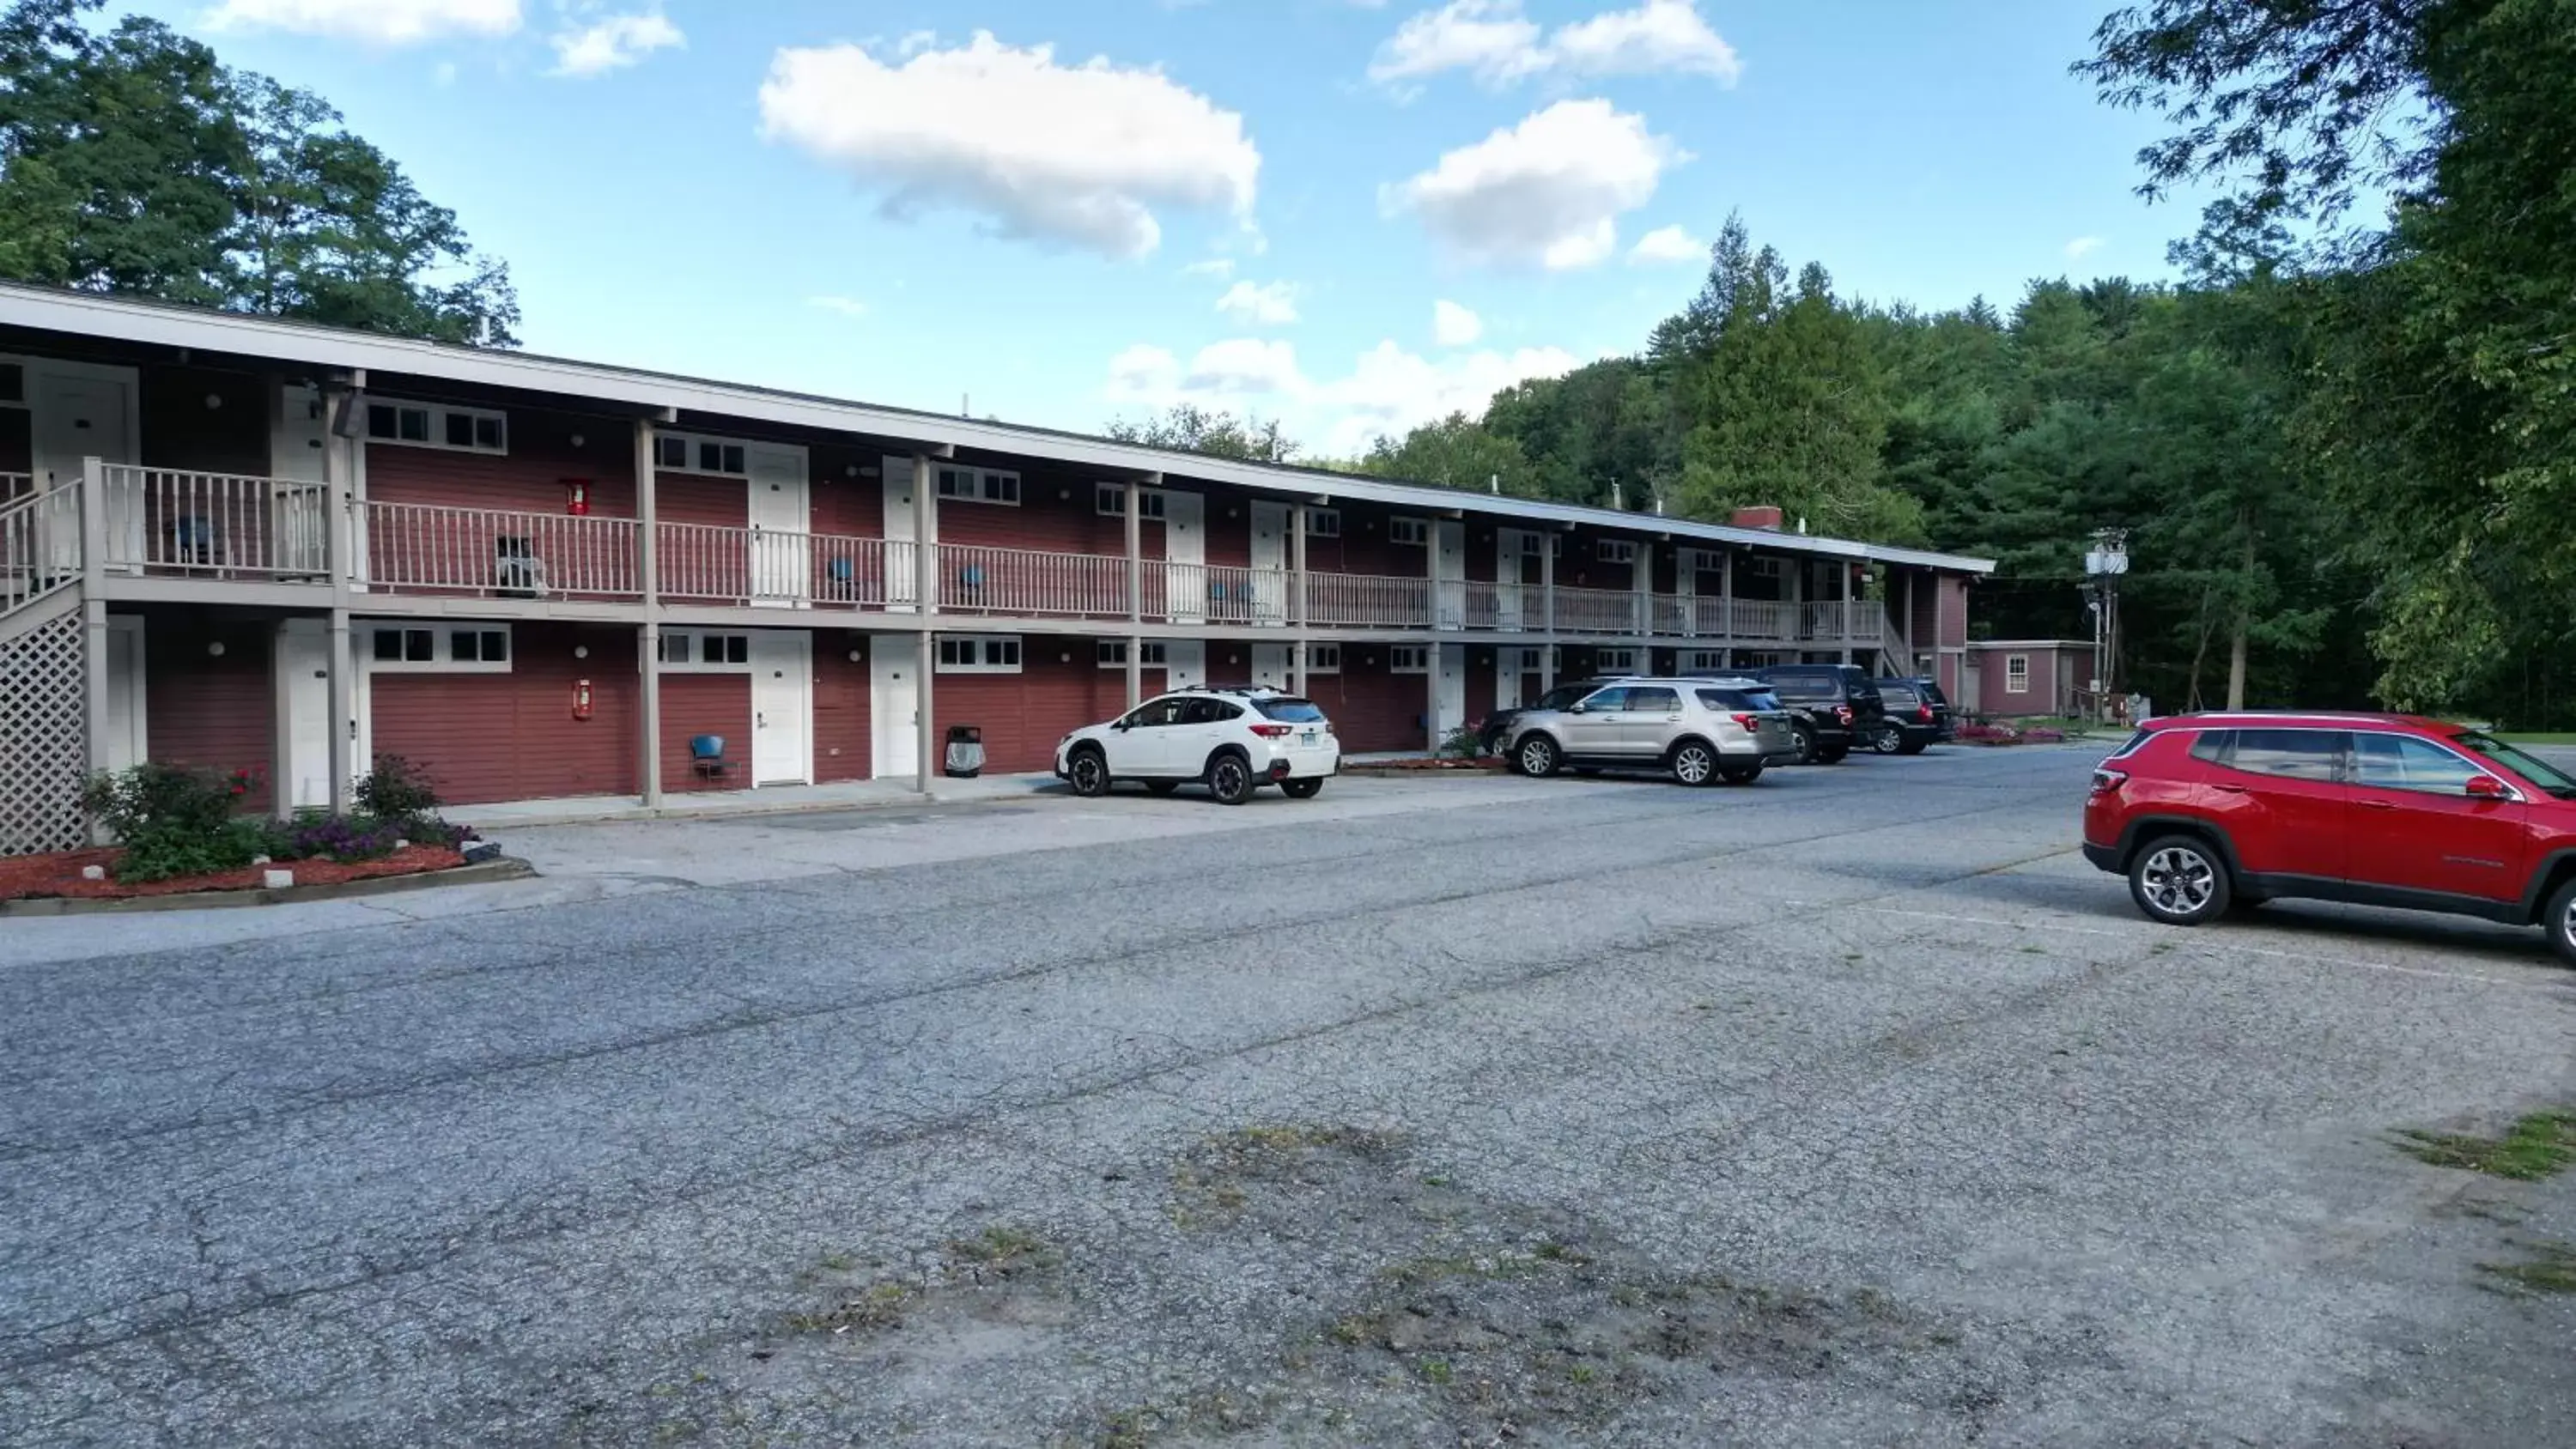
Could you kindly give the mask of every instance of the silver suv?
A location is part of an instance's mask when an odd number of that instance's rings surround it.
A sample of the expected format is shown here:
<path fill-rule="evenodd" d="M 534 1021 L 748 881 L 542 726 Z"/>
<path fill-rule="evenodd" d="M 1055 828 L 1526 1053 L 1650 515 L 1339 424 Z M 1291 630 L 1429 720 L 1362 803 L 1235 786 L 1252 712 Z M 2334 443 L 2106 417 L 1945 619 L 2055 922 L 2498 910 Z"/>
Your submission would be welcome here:
<path fill-rule="evenodd" d="M 1514 769 L 1528 776 L 1547 776 L 1562 768 L 1667 770 L 1684 785 L 1703 786 L 1720 779 L 1732 784 L 1752 783 L 1768 765 L 1793 763 L 1798 757 L 1792 716 L 1761 681 L 1729 678 L 1632 678 L 1609 683 L 1560 710 L 1534 710 L 1516 717 L 1501 753 Z"/>

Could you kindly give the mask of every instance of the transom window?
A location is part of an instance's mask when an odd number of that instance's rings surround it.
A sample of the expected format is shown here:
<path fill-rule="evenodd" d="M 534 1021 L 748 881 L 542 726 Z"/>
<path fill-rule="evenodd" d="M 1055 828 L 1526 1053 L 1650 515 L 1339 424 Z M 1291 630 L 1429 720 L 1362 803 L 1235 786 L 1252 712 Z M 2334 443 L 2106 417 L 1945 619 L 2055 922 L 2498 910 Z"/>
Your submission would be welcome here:
<path fill-rule="evenodd" d="M 1389 542 L 1396 545 L 1427 546 L 1429 535 L 1428 522 L 1419 518 L 1397 517 L 1389 520 L 1388 534 Z"/>
<path fill-rule="evenodd" d="M 989 673 L 1016 674 L 1022 672 L 1022 648 L 1019 636 L 943 635 L 938 638 L 938 671 L 945 673 Z"/>
<path fill-rule="evenodd" d="M 1391 647 L 1387 653 L 1390 672 L 1401 674 L 1428 674 L 1430 666 L 1430 646 L 1405 645 Z"/>
<path fill-rule="evenodd" d="M 2028 693 L 2030 685 L 2030 661 L 2028 655 L 2007 655 L 2005 688 L 2007 693 Z"/>
<path fill-rule="evenodd" d="M 1096 485 L 1096 511 L 1103 516 L 1123 517 L 1125 512 L 1126 485 L 1110 483 Z M 1140 521 L 1162 521 L 1166 516 L 1166 493 L 1162 490 L 1149 488 L 1140 491 L 1137 505 Z"/>
<path fill-rule="evenodd" d="M 942 464 L 936 468 L 936 491 L 939 498 L 1018 507 L 1021 500 L 1020 478 L 1018 473 Z"/>
<path fill-rule="evenodd" d="M 1631 564 L 1636 560 L 1637 546 L 1634 541 L 1605 539 L 1597 541 L 1596 555 L 1600 562 L 1615 564 Z"/>
<path fill-rule="evenodd" d="M 659 658 L 665 669 L 693 672 L 749 672 L 748 636 L 740 633 L 666 628 L 661 635 Z"/>
<path fill-rule="evenodd" d="M 370 441 L 494 454 L 507 454 L 506 415 L 500 411 L 372 398 L 367 405 L 367 435 Z"/>
<path fill-rule="evenodd" d="M 367 627 L 371 636 L 366 645 L 372 669 L 377 672 L 508 672 L 512 660 L 511 632 L 508 626 L 475 626 L 469 627 L 378 624 Z"/>
<path fill-rule="evenodd" d="M 1691 672 L 1723 672 L 1729 668 L 1724 651 L 1703 651 L 1687 651 L 1684 656 L 1684 668 Z"/>
<path fill-rule="evenodd" d="M 1123 640 L 1100 640 L 1097 647 L 1099 668 L 1125 668 L 1129 655 L 1129 644 Z M 1140 668 L 1164 668 L 1168 664 L 1168 645 L 1162 641 L 1144 641 L 1138 657 Z"/>
<path fill-rule="evenodd" d="M 747 446 L 743 442 L 692 434 L 657 432 L 655 436 L 656 465 L 659 470 L 699 473 L 735 477 L 748 477 Z"/>
<path fill-rule="evenodd" d="M 1749 555 L 1742 560 L 1742 570 L 1748 577 L 1778 580 L 1784 576 L 1784 560 L 1777 556 L 1763 555 Z"/>
<path fill-rule="evenodd" d="M 1338 674 L 1342 666 L 1341 646 L 1337 644 L 1308 644 L 1307 649 L 1307 673 L 1312 674 Z"/>
<path fill-rule="evenodd" d="M 1342 519 L 1337 508 L 1310 507 L 1305 510 L 1306 520 L 1306 531 L 1309 538 L 1338 538 L 1342 536 Z"/>
<path fill-rule="evenodd" d="M 1594 650 L 1594 668 L 1597 673 L 1634 673 L 1638 666 L 1638 651 L 1633 648 L 1602 648 Z"/>

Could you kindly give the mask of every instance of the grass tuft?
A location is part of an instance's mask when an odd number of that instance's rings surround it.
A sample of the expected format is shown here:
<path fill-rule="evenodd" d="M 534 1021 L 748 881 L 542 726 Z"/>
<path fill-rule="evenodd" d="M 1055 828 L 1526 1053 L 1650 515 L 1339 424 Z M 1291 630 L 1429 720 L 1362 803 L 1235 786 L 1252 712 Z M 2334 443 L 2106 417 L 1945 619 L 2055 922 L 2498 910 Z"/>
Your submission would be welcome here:
<path fill-rule="evenodd" d="M 2562 1242 L 2549 1241 L 2525 1244 L 2532 1256 L 2518 1262 L 2478 1264 L 2480 1270 L 2495 1278 L 2510 1291 L 2531 1294 L 2576 1294 L 2576 1247 Z"/>
<path fill-rule="evenodd" d="M 2576 1166 L 2576 1111 L 2552 1110 L 2527 1114 L 2498 1136 L 2435 1133 L 2412 1129 L 2400 1131 L 2398 1145 L 2404 1152 L 2430 1165 L 2474 1171 L 2515 1180 L 2538 1181 Z"/>

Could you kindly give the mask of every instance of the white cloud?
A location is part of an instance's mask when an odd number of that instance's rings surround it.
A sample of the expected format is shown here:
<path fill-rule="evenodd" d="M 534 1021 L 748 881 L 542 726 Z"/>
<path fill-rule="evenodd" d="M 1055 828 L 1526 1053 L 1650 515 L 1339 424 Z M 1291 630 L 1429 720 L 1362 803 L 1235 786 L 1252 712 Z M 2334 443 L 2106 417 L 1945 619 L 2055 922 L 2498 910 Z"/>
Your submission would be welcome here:
<path fill-rule="evenodd" d="M 885 193 L 885 209 L 898 216 L 941 204 L 983 216 L 1003 235 L 1072 244 L 1126 259 L 1151 253 L 1161 242 L 1156 208 L 1220 210 L 1249 221 L 1261 159 L 1240 117 L 1151 69 L 1121 68 L 1101 57 L 1074 67 L 1056 63 L 1051 46 L 1012 48 L 981 31 L 960 49 L 923 49 L 890 66 L 855 44 L 779 49 L 759 93 L 763 136 L 797 146 Z"/>
<path fill-rule="evenodd" d="M 863 318 L 869 310 L 867 304 L 857 299 L 839 295 L 819 295 L 806 298 L 807 305 L 823 310 L 834 312 L 854 320 Z"/>
<path fill-rule="evenodd" d="M 1294 288 L 1286 282 L 1259 284 L 1246 280 L 1237 282 L 1216 302 L 1216 310 L 1240 325 L 1282 325 L 1295 323 L 1300 318 L 1294 302 Z"/>
<path fill-rule="evenodd" d="M 1171 351 L 1148 343 L 1131 346 L 1111 359 L 1105 397 L 1112 402 L 1159 408 L 1182 402 L 1280 418 L 1311 453 L 1342 458 L 1358 454 L 1380 435 L 1395 435 L 1456 412 L 1480 417 L 1494 392 L 1529 378 L 1558 376 L 1580 365 L 1580 359 L 1557 347 L 1459 352 L 1432 358 L 1409 352 L 1390 339 L 1360 355 L 1347 375 L 1322 381 L 1305 374 L 1289 342 L 1239 337 L 1202 348 L 1185 367 Z"/>
<path fill-rule="evenodd" d="M 1310 387 L 1299 369 L 1292 344 L 1282 340 L 1238 338 L 1216 342 L 1199 350 L 1180 382 L 1181 391 L 1196 395 L 1235 398 L 1276 394 L 1301 395 Z"/>
<path fill-rule="evenodd" d="M 2069 260 L 2079 260 L 2102 247 L 2105 243 L 2105 238 L 2089 235 L 2076 238 L 2068 242 L 2064 248 L 2064 253 Z"/>
<path fill-rule="evenodd" d="M 1707 75 L 1730 87 L 1741 77 L 1742 63 L 1735 50 L 1708 25 L 1693 0 L 1646 0 L 1635 9 L 1605 13 L 1558 29 L 1550 38 L 1549 49 L 1558 67 L 1587 77 L 1665 72 Z"/>
<path fill-rule="evenodd" d="M 685 47 L 685 37 L 678 27 L 657 10 L 608 15 L 587 24 L 562 30 L 550 39 L 558 59 L 555 73 L 568 76 L 589 76 L 639 63 L 654 49 Z"/>
<path fill-rule="evenodd" d="M 1436 343 L 1443 348 L 1454 348 L 1472 345 L 1483 335 L 1483 323 L 1478 314 L 1462 305 L 1441 298 L 1434 303 L 1433 332 Z"/>
<path fill-rule="evenodd" d="M 1443 7 L 1411 15 L 1379 48 L 1368 67 L 1371 80 L 1399 88 L 1446 71 L 1466 71 L 1488 86 L 1500 87 L 1546 72 L 1588 77 L 1658 73 L 1703 74 L 1731 87 L 1740 77 L 1743 63 L 1733 48 L 1710 27 L 1693 0 L 1643 0 L 1633 9 L 1607 12 L 1559 27 L 1547 35 L 1522 13 L 1521 0 L 1452 0 Z"/>
<path fill-rule="evenodd" d="M 1111 359 L 1106 397 L 1115 402 L 1140 402 L 1161 405 L 1177 395 L 1180 376 L 1178 359 L 1167 349 L 1147 344 L 1135 344 L 1123 350 Z"/>
<path fill-rule="evenodd" d="M 1708 243 L 1690 236 L 1681 225 L 1671 225 L 1650 231 L 1640 239 L 1627 255 L 1632 264 L 1676 263 L 1697 261 L 1708 254 Z"/>
<path fill-rule="evenodd" d="M 1616 251 L 1616 216 L 1649 202 L 1666 168 L 1690 159 L 1666 138 L 1650 135 L 1642 117 L 1618 112 L 1605 100 L 1562 101 L 1476 143 L 1447 152 L 1432 169 L 1380 190 L 1381 208 L 1388 213 L 1412 212 L 1433 235 L 1473 260 L 1562 270 L 1594 266 Z"/>
<path fill-rule="evenodd" d="M 1231 277 L 1236 265 L 1233 259 L 1225 257 L 1212 257 L 1188 264 L 1181 269 L 1182 274 L 1188 276 L 1208 276 L 1220 279 Z"/>
<path fill-rule="evenodd" d="M 522 23 L 520 0 L 221 0 L 204 18 L 211 29 L 264 28 L 385 45 L 402 45 L 460 35 L 495 37 L 514 33 Z"/>

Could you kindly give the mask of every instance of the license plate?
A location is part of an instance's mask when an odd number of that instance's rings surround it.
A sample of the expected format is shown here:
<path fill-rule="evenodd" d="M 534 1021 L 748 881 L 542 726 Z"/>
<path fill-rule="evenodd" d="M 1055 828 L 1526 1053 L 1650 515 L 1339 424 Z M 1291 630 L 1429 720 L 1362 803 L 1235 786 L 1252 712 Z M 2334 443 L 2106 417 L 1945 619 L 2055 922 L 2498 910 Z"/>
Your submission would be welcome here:
<path fill-rule="evenodd" d="M 1299 743 L 1306 745 L 1314 745 L 1317 741 L 1317 733 L 1311 730 L 1302 732 Z"/>

